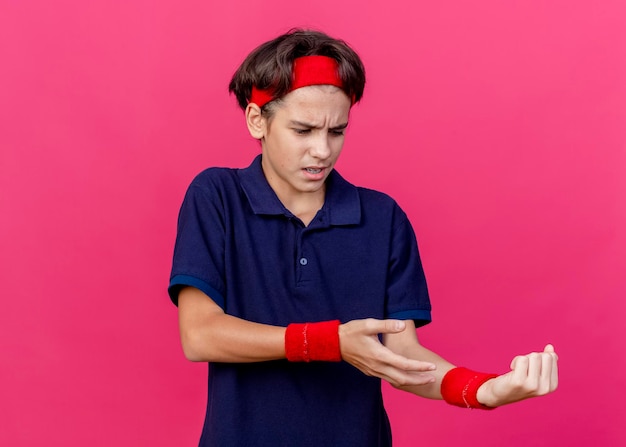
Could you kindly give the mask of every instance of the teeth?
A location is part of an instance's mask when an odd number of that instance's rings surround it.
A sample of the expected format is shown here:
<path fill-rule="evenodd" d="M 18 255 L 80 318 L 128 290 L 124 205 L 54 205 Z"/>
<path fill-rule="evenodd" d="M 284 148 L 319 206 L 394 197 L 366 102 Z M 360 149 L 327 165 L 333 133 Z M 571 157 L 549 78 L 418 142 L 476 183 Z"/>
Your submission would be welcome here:
<path fill-rule="evenodd" d="M 311 173 L 316 174 L 321 172 L 321 169 L 306 168 L 307 172 Z"/>

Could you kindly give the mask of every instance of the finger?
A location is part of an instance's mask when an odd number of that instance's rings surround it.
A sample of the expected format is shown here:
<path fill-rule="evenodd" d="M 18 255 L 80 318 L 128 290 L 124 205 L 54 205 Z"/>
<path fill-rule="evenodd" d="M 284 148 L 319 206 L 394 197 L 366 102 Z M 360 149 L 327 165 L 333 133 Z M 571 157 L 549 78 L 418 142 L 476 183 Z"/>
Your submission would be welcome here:
<path fill-rule="evenodd" d="M 400 370 L 390 367 L 386 367 L 374 375 L 377 375 L 395 386 L 405 386 L 424 385 L 435 382 L 436 378 L 432 374 L 422 373 L 413 373 Z"/>
<path fill-rule="evenodd" d="M 346 324 L 345 326 L 351 325 L 353 332 L 357 330 L 366 335 L 373 335 L 402 332 L 406 327 L 406 323 L 401 320 L 382 320 L 370 318 L 362 320 L 354 320 Z"/>
<path fill-rule="evenodd" d="M 411 359 L 395 353 L 387 348 L 383 346 L 381 351 L 378 356 L 378 361 L 387 366 L 404 371 L 423 372 L 432 371 L 436 369 L 436 365 L 432 363 Z"/>
<path fill-rule="evenodd" d="M 555 391 L 558 386 L 558 357 L 553 359 L 551 370 L 550 389 L 550 391 Z"/>
<path fill-rule="evenodd" d="M 549 353 L 554 356 L 556 360 L 558 360 L 558 356 L 555 351 L 554 347 L 552 344 L 548 344 L 544 349 L 544 352 Z"/>
<path fill-rule="evenodd" d="M 404 376 L 405 381 L 403 385 L 409 386 L 418 385 L 424 385 L 436 382 L 436 379 L 434 375 L 426 373 L 408 373 Z"/>
<path fill-rule="evenodd" d="M 516 384 L 521 385 L 523 384 L 528 375 L 528 371 L 529 361 L 528 357 L 524 356 L 517 356 L 512 363 L 513 368 L 512 369 L 513 375 L 512 377 Z"/>
<path fill-rule="evenodd" d="M 387 348 L 382 348 L 376 355 L 376 360 L 372 362 L 371 359 L 363 358 L 354 359 L 350 363 L 369 376 L 375 376 L 387 381 L 395 386 L 420 385 L 433 382 L 435 378 L 433 375 L 426 372 L 432 370 L 433 365 L 426 362 L 415 361 L 395 354 L 390 351 L 391 355 L 387 355 L 383 351 Z"/>
<path fill-rule="evenodd" d="M 542 362 L 543 354 L 537 353 L 532 353 L 527 356 L 529 361 L 528 368 L 528 379 L 530 379 L 528 386 L 532 389 L 538 390 L 539 386 L 542 366 L 543 364 Z"/>
<path fill-rule="evenodd" d="M 540 381 L 538 391 L 539 394 L 546 394 L 550 392 L 552 388 L 551 384 L 552 376 L 552 372 L 554 361 L 553 356 L 549 353 L 544 352 L 541 356 L 541 370 Z"/>
<path fill-rule="evenodd" d="M 394 374 L 388 379 L 382 378 L 387 381 L 394 386 L 398 387 L 421 386 L 430 384 L 435 382 L 436 380 L 434 376 L 425 374 L 415 375 L 407 374 Z"/>
<path fill-rule="evenodd" d="M 552 374 L 552 367 L 554 360 L 553 356 L 548 353 L 544 352 L 541 356 L 541 372 L 540 376 L 542 381 L 550 381 Z"/>
<path fill-rule="evenodd" d="M 436 366 L 434 363 L 408 358 L 400 354 L 396 353 L 381 343 L 375 333 L 371 335 L 364 337 L 363 343 L 357 351 L 352 353 L 359 363 L 366 365 L 370 365 L 374 369 L 383 365 L 399 369 L 405 371 L 411 371 L 422 372 L 435 370 Z M 376 322 L 376 324 L 384 322 L 381 320 L 372 320 Z"/>
<path fill-rule="evenodd" d="M 515 370 L 515 367 L 516 369 L 518 359 L 522 357 L 523 356 L 517 356 L 511 361 L 510 368 L 511 370 Z"/>
<path fill-rule="evenodd" d="M 370 334 L 385 334 L 402 332 L 406 327 L 406 323 L 401 320 L 370 320 L 367 328 Z"/>

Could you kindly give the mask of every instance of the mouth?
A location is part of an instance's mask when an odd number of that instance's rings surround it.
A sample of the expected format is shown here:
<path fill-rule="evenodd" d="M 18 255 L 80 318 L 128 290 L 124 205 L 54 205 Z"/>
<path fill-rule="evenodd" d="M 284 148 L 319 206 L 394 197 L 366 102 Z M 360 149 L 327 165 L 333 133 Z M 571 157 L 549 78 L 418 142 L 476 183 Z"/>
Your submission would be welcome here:
<path fill-rule="evenodd" d="M 323 168 L 304 168 L 305 171 L 312 174 L 318 174 L 322 172 Z"/>

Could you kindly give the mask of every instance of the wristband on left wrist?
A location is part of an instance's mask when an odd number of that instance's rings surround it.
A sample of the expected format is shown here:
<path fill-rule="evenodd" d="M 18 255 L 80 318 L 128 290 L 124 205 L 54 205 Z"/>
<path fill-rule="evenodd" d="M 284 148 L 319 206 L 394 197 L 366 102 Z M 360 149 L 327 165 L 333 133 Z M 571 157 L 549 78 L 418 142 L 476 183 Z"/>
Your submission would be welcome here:
<path fill-rule="evenodd" d="M 449 404 L 465 408 L 476 409 L 492 410 L 496 407 L 491 407 L 481 404 L 477 398 L 477 393 L 480 386 L 489 380 L 498 376 L 497 374 L 490 374 L 473 371 L 463 367 L 458 367 L 450 370 L 444 377 L 441 384 L 441 393 L 444 400 Z"/>

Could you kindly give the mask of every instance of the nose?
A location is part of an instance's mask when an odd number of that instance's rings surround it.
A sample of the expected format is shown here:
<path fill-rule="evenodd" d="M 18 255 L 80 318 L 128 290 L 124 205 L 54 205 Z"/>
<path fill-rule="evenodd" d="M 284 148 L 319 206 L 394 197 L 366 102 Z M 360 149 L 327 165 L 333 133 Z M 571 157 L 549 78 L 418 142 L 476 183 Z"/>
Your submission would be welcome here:
<path fill-rule="evenodd" d="M 310 150 L 310 154 L 314 157 L 318 159 L 323 160 L 329 158 L 331 154 L 331 148 L 328 136 L 324 135 L 319 135 L 312 144 Z"/>

